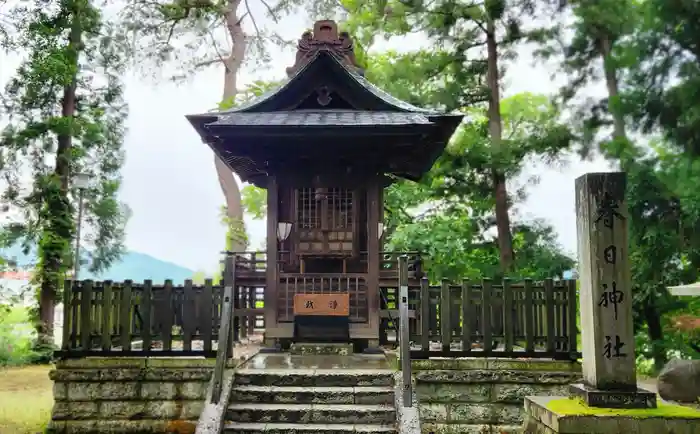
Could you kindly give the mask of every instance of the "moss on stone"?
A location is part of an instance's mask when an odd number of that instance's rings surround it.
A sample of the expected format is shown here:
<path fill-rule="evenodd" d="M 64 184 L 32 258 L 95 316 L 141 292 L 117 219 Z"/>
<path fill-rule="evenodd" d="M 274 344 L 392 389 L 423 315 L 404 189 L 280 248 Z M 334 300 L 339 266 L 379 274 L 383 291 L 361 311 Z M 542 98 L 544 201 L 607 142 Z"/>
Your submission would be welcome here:
<path fill-rule="evenodd" d="M 549 410 L 560 415 L 571 416 L 620 416 L 643 419 L 648 418 L 689 419 L 700 419 L 700 411 L 690 407 L 659 402 L 657 408 L 653 409 L 615 409 L 591 407 L 587 406 L 582 400 L 575 398 L 564 398 L 548 401 L 546 408 Z"/>

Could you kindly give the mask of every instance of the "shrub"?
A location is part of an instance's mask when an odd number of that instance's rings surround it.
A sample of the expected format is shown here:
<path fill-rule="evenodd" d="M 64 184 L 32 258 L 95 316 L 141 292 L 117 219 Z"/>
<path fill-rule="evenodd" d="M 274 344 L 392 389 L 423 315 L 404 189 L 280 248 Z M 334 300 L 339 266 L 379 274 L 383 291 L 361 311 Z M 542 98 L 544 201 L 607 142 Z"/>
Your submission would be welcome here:
<path fill-rule="evenodd" d="M 36 333 L 33 326 L 27 309 L 23 307 L 12 307 L 0 316 L 0 365 L 18 365 L 32 363 L 37 359 L 37 355 L 32 348 Z"/>

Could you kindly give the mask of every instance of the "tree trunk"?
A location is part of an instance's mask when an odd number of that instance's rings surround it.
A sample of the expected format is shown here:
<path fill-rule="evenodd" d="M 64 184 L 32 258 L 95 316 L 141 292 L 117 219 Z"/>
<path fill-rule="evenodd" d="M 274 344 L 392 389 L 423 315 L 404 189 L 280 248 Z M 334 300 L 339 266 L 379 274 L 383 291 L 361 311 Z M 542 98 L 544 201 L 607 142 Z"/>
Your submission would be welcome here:
<path fill-rule="evenodd" d="M 227 29 L 231 37 L 232 47 L 230 56 L 224 60 L 224 88 L 222 98 L 224 102 L 232 101 L 237 92 L 236 84 L 237 76 L 243 62 L 246 48 L 246 41 L 241 22 L 237 15 L 237 10 L 242 0 L 229 0 L 224 18 Z M 220 185 L 226 201 L 227 216 L 232 229 L 231 239 L 227 243 L 232 251 L 244 251 L 247 246 L 245 238 L 241 192 L 232 171 L 219 157 L 215 155 L 215 164 Z"/>
<path fill-rule="evenodd" d="M 664 336 L 660 316 L 653 300 L 651 298 L 646 301 L 644 308 L 644 318 L 647 325 L 647 332 L 651 346 L 651 353 L 654 363 L 654 368 L 657 373 L 661 371 L 667 361 L 666 353 L 663 346 Z"/>
<path fill-rule="evenodd" d="M 619 95 L 619 85 L 617 77 L 617 71 L 611 59 L 612 51 L 612 43 L 609 38 L 603 37 L 600 41 L 600 50 L 603 62 L 604 73 L 609 102 L 608 107 L 613 119 L 613 138 L 627 140 L 624 118 L 623 114 L 612 106 Z"/>
<path fill-rule="evenodd" d="M 487 46 L 488 64 L 487 83 L 490 90 L 490 97 L 488 111 L 489 129 L 495 156 L 500 152 L 502 137 L 502 123 L 500 111 L 500 100 L 498 58 L 495 23 L 490 17 L 487 23 Z M 492 180 L 494 192 L 497 232 L 501 267 L 504 273 L 511 269 L 513 261 L 513 255 L 512 238 L 510 228 L 510 220 L 508 212 L 508 197 L 505 176 L 495 164 L 492 170 Z"/>
<path fill-rule="evenodd" d="M 42 270 L 39 299 L 39 322 L 37 327 L 39 345 L 49 345 L 53 344 L 54 314 L 56 297 L 62 281 L 61 270 L 66 254 L 64 242 L 70 246 L 73 230 L 72 208 L 68 196 L 70 178 L 72 138 L 73 133 L 72 128 L 57 135 L 57 147 L 54 174 L 54 182 L 58 180 L 59 188 L 48 187 L 45 200 L 46 224 L 42 230 Z M 76 110 L 77 75 L 82 41 L 82 30 L 80 26 L 80 10 L 69 11 L 72 18 L 72 25 L 69 36 L 68 49 L 68 62 L 76 69 L 71 80 L 63 89 L 61 117 L 66 118 L 73 118 Z"/>

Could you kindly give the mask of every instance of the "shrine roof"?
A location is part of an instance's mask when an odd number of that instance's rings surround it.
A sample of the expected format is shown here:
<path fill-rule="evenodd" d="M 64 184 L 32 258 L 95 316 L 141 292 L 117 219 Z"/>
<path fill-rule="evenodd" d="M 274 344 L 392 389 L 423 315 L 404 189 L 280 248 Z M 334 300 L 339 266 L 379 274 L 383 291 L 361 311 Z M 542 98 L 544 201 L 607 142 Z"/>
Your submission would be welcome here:
<path fill-rule="evenodd" d="M 225 125 L 250 126 L 285 126 L 289 125 L 302 126 L 362 126 L 385 125 L 408 125 L 431 124 L 430 118 L 422 113 L 399 112 L 342 110 L 299 110 L 297 111 L 285 111 L 260 113 L 230 112 L 220 115 L 217 121 L 213 122 L 211 126 Z"/>
<path fill-rule="evenodd" d="M 455 117 L 460 115 L 452 115 L 416 106 L 393 96 L 378 87 L 365 78 L 363 69 L 358 65 L 355 58 L 352 39 L 346 32 L 338 32 L 336 22 L 327 20 L 317 22 L 313 32 L 309 31 L 304 33 L 298 43 L 295 64 L 287 69 L 287 79 L 274 88 L 253 99 L 233 108 L 188 117 L 197 129 L 204 122 L 211 122 L 213 115 L 220 120 L 232 113 L 254 113 L 283 112 L 313 108 L 331 111 L 342 109 L 353 109 L 358 111 L 401 112 L 420 113 L 431 116 Z M 300 125 L 306 125 L 307 115 L 287 118 L 301 121 Z M 361 122 L 371 119 L 371 116 L 358 115 L 357 120 Z M 401 115 L 395 119 L 402 119 Z"/>
<path fill-rule="evenodd" d="M 259 96 L 236 107 L 217 112 L 221 114 L 227 113 L 261 111 L 273 106 L 276 99 L 290 89 L 292 83 L 301 79 L 315 67 L 327 60 L 331 61 L 334 67 L 331 73 L 336 73 L 342 78 L 350 80 L 358 85 L 366 92 L 396 111 L 401 111 L 439 115 L 445 114 L 434 110 L 419 107 L 397 98 L 375 85 L 365 78 L 363 70 L 349 63 L 345 62 L 330 49 L 321 47 L 304 60 L 302 66 L 294 70 L 287 69 L 291 75 L 277 86 L 265 92 Z"/>
<path fill-rule="evenodd" d="M 202 139 L 223 161 L 245 181 L 264 183 L 262 179 L 278 167 L 296 164 L 303 166 L 315 161 L 333 161 L 338 164 L 353 164 L 359 168 L 395 175 L 416 180 L 431 167 L 464 117 L 463 114 L 447 114 L 419 107 L 394 97 L 367 80 L 354 55 L 352 40 L 346 32 L 338 32 L 336 22 L 326 20 L 315 23 L 313 32 L 305 32 L 298 43 L 295 64 L 287 69 L 287 79 L 277 87 L 248 102 L 231 109 L 186 116 Z"/>

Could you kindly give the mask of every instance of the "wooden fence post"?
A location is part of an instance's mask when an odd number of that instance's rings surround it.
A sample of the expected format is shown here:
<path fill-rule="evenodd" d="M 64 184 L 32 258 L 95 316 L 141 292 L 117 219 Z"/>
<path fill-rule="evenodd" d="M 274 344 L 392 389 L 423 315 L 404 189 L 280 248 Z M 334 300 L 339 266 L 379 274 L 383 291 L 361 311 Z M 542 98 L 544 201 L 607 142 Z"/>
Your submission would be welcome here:
<path fill-rule="evenodd" d="M 568 317 L 568 324 L 569 352 L 573 357 L 577 352 L 577 340 L 578 336 L 577 315 L 577 310 L 578 306 L 577 299 L 577 289 L 576 280 L 568 280 L 567 291 Z"/>
<path fill-rule="evenodd" d="M 430 327 L 431 323 L 430 318 L 431 314 L 431 310 L 429 280 L 425 277 L 423 277 L 420 282 L 420 301 L 421 345 L 422 351 L 429 351 L 430 347 L 430 333 L 431 329 Z"/>
<path fill-rule="evenodd" d="M 108 280 L 103 282 L 102 316 L 101 332 L 102 344 L 102 351 L 110 351 L 112 347 L 112 338 L 111 334 L 112 330 L 112 307 L 113 301 L 112 282 Z"/>
<path fill-rule="evenodd" d="M 213 310 L 214 306 L 213 291 L 213 284 L 212 279 L 205 279 L 202 295 L 203 300 L 200 306 L 200 325 L 203 342 L 203 348 L 205 352 L 212 352 L 213 320 Z"/>
<path fill-rule="evenodd" d="M 92 312 L 93 280 L 84 280 L 81 285 L 80 323 L 80 335 L 81 349 L 86 352 L 91 349 L 92 327 L 91 314 Z"/>
<path fill-rule="evenodd" d="M 441 335 L 442 351 L 450 351 L 452 330 L 450 322 L 451 318 L 451 301 L 449 283 L 448 279 L 443 279 L 441 283 L 440 300 L 439 304 L 440 308 L 439 318 Z"/>
<path fill-rule="evenodd" d="M 492 338 L 491 297 L 492 286 L 490 279 L 482 279 L 482 320 L 483 350 L 486 352 L 492 352 Z"/>
<path fill-rule="evenodd" d="M 399 283 L 398 303 L 399 305 L 399 324 L 400 332 L 399 343 L 403 385 L 403 407 L 412 407 L 412 381 L 410 351 L 410 340 L 408 310 L 408 259 L 407 255 L 402 255 L 398 261 Z"/>
<path fill-rule="evenodd" d="M 512 352 L 513 350 L 514 336 L 513 299 L 513 293 L 511 289 L 510 280 L 504 277 L 502 284 L 504 305 L 503 309 L 504 345 L 504 350 L 507 352 Z"/>
<path fill-rule="evenodd" d="M 525 323 L 524 325 L 525 331 L 525 350 L 532 353 L 535 349 L 535 316 L 536 306 L 534 302 L 534 298 L 533 283 L 531 279 L 525 279 L 524 284 Z"/>
<path fill-rule="evenodd" d="M 470 281 L 466 279 L 462 281 L 462 298 L 461 296 L 462 303 L 461 307 L 462 313 L 462 350 L 469 352 L 471 351 L 472 320 L 473 311 L 472 306 L 472 290 Z"/>
<path fill-rule="evenodd" d="M 65 280 L 64 284 L 63 301 L 64 317 L 63 321 L 62 340 L 61 347 L 63 351 L 67 351 L 71 349 L 71 329 L 73 328 L 73 324 L 75 320 L 72 315 L 73 311 L 72 301 L 73 299 L 74 282 L 71 280 Z"/>

